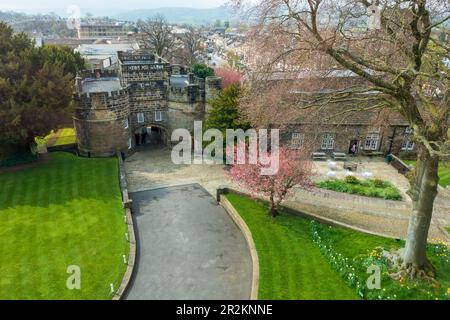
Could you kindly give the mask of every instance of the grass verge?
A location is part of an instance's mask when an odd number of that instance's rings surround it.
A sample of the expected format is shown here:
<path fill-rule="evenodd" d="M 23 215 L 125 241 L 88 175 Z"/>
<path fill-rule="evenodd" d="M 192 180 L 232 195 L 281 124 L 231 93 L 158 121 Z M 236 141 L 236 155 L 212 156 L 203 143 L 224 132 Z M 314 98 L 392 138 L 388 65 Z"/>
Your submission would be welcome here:
<path fill-rule="evenodd" d="M 440 179 L 439 184 L 444 188 L 450 185 L 450 162 L 446 161 L 442 161 L 439 163 L 439 167 L 438 174 Z M 414 167 L 417 162 L 418 161 L 413 160 L 401 160 L 404 162 L 409 165 L 413 165 Z"/>
<path fill-rule="evenodd" d="M 316 299 L 358 299 L 357 295 L 331 267 L 311 238 L 309 221 L 284 214 L 274 219 L 268 216 L 266 205 L 238 195 L 230 194 L 226 196 L 245 221 L 252 233 L 258 254 L 260 265 L 260 282 L 258 299 L 307 299 L 311 300 Z"/>

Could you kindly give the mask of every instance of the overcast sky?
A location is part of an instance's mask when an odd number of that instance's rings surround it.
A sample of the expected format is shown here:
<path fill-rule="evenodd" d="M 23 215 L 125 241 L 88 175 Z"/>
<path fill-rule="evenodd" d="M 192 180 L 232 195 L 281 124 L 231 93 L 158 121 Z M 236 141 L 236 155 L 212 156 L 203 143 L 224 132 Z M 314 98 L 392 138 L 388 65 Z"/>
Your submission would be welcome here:
<path fill-rule="evenodd" d="M 0 10 L 24 10 L 28 11 L 34 9 L 41 11 L 51 11 L 56 9 L 60 10 L 68 7 L 71 5 L 78 5 L 81 9 L 86 8 L 119 8 L 127 10 L 149 8 L 172 7 L 183 7 L 210 8 L 220 6 L 227 2 L 226 0 L 143 0 L 0 0 Z"/>

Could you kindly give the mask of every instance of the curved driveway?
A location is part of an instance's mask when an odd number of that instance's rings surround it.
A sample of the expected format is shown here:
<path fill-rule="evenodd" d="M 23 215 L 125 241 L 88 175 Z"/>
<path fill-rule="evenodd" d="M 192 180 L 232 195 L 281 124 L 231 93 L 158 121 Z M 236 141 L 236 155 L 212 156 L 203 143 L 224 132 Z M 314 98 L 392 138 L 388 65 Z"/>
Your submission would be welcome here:
<path fill-rule="evenodd" d="M 243 235 L 222 207 L 218 205 L 213 197 L 197 184 L 132 193 L 133 205 L 133 215 L 136 231 L 138 253 L 133 278 L 126 295 L 126 299 L 211 299 L 215 300 L 240 299 L 249 299 L 251 290 L 252 264 L 249 249 Z"/>

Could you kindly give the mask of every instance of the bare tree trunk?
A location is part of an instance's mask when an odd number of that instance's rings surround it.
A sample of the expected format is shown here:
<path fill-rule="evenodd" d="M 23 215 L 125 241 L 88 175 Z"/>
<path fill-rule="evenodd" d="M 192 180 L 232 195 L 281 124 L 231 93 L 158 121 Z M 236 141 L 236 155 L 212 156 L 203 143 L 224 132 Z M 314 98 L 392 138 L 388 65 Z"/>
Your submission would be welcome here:
<path fill-rule="evenodd" d="M 412 213 L 410 219 L 405 247 L 402 254 L 403 266 L 415 270 L 428 270 L 432 267 L 427 259 L 426 252 L 428 234 L 432 216 L 434 200 L 437 194 L 438 184 L 439 180 L 438 175 L 438 165 L 439 161 L 438 157 L 432 157 L 428 151 L 424 146 L 420 146 L 418 160 L 415 169 L 416 170 L 414 180 L 410 192 L 412 197 L 413 203 Z"/>
<path fill-rule="evenodd" d="M 278 206 L 276 204 L 273 194 L 270 195 L 270 199 L 269 214 L 270 216 L 276 218 L 274 217 L 278 216 Z"/>

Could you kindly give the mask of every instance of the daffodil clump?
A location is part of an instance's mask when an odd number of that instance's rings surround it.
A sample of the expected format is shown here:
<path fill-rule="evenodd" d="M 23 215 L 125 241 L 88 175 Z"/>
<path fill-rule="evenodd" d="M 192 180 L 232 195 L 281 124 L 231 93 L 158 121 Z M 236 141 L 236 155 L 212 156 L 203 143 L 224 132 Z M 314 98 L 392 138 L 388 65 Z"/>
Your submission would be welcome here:
<path fill-rule="evenodd" d="M 311 225 L 311 233 L 313 240 L 319 247 L 322 253 L 341 277 L 346 281 L 349 286 L 353 287 L 361 298 L 369 300 L 391 300 L 414 299 L 441 300 L 448 300 L 450 297 L 450 290 L 448 287 L 450 280 L 448 274 L 450 267 L 450 251 L 448 245 L 442 241 L 429 244 L 428 254 L 437 270 L 437 282 L 433 284 L 421 281 L 413 281 L 409 279 L 402 278 L 398 281 L 392 279 L 389 275 L 393 272 L 389 263 L 383 254 L 383 250 L 391 248 L 376 247 L 363 254 L 358 254 L 356 251 L 354 256 L 345 255 L 339 252 L 333 244 L 335 234 L 333 233 L 334 227 L 326 226 L 312 220 Z M 379 288 L 371 289 L 367 283 L 371 281 L 370 278 L 373 274 L 371 270 L 376 269 L 380 271 L 380 284 Z M 351 242 L 347 245 L 351 246 Z"/>

